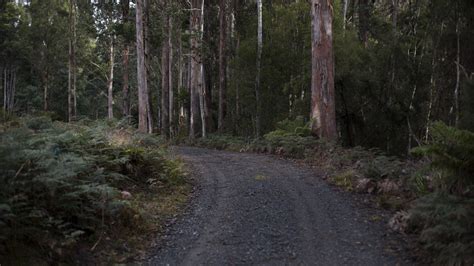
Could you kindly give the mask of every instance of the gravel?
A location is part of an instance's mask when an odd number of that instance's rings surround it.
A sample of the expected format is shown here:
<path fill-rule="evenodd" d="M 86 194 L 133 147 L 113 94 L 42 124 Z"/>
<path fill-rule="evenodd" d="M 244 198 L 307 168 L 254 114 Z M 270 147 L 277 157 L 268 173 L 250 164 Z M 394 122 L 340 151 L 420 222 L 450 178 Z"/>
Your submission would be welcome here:
<path fill-rule="evenodd" d="M 196 182 L 195 192 L 187 211 L 166 229 L 159 242 L 158 247 L 152 251 L 147 265 L 406 265 L 414 264 L 405 254 L 396 236 L 388 232 L 386 225 L 386 218 L 374 219 L 374 209 L 361 207 L 350 193 L 343 192 L 329 185 L 312 170 L 289 161 L 266 155 L 229 152 L 187 147 L 175 147 L 173 151 L 189 165 Z"/>

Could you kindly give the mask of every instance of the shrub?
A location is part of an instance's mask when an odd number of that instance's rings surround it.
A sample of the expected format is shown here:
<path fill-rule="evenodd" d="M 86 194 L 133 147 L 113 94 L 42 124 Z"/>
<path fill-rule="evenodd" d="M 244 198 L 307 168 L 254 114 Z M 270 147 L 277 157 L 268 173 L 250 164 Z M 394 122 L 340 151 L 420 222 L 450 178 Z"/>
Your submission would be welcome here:
<path fill-rule="evenodd" d="M 45 254 L 59 254 L 61 249 L 74 246 L 78 239 L 93 235 L 103 230 L 107 230 L 111 221 L 125 221 L 138 214 L 127 201 L 122 199 L 121 190 L 133 186 L 149 186 L 149 179 L 155 179 L 162 185 L 172 185 L 183 181 L 179 164 L 166 159 L 161 140 L 148 136 L 142 135 L 129 128 L 118 127 L 116 122 L 86 122 L 74 124 L 52 123 L 50 118 L 42 117 L 22 118 L 19 128 L 10 128 L 0 134 L 0 248 L 10 252 L 18 242 L 44 250 Z"/>
<path fill-rule="evenodd" d="M 420 234 L 420 240 L 424 247 L 433 254 L 435 262 L 442 265 L 470 265 L 474 263 L 474 201 L 473 197 L 474 171 L 474 133 L 449 127 L 439 122 L 433 124 L 430 129 L 431 135 L 431 143 L 423 147 L 413 150 L 415 154 L 427 156 L 430 160 L 432 171 L 429 177 L 423 176 L 414 176 L 421 191 L 425 190 L 427 180 L 435 183 L 435 192 L 427 195 L 418 200 L 410 211 L 409 223 L 412 230 Z"/>
<path fill-rule="evenodd" d="M 474 199 L 461 197 L 444 193 L 433 193 L 418 200 L 414 208 L 410 212 L 409 226 L 411 230 L 420 234 L 420 241 L 426 249 L 433 254 L 435 263 L 441 265 L 472 265 L 474 262 Z"/>
<path fill-rule="evenodd" d="M 431 125 L 431 143 L 423 147 L 413 150 L 414 154 L 427 156 L 431 161 L 431 166 L 441 173 L 437 179 L 439 189 L 457 194 L 472 193 L 474 182 L 474 133 L 464 130 L 460 130 L 446 125 L 440 122 Z"/>

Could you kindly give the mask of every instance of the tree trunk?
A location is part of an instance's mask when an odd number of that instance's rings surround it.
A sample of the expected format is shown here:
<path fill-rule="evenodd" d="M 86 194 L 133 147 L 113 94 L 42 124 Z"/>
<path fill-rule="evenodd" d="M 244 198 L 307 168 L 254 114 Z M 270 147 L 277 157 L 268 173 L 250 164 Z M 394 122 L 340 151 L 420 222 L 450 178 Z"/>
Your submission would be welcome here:
<path fill-rule="evenodd" d="M 75 0 L 69 0 L 69 57 L 68 80 L 68 121 L 71 122 L 75 120 L 76 114 L 76 105 L 77 107 L 76 98 L 76 68 L 75 57 L 76 31 L 75 26 L 76 22 L 75 15 L 76 17 L 75 11 L 76 7 Z"/>
<path fill-rule="evenodd" d="M 164 16 L 164 27 L 163 31 L 165 35 L 162 40 L 162 47 L 161 70 L 162 77 L 161 106 L 161 134 L 165 137 L 169 137 L 169 102 L 170 82 L 169 78 L 170 66 L 170 46 L 169 38 L 170 32 L 170 22 L 169 17 L 167 13 L 167 0 L 163 1 L 165 7 L 163 12 Z"/>
<path fill-rule="evenodd" d="M 43 111 L 47 112 L 48 110 L 48 93 L 49 87 L 48 89 L 49 83 L 49 74 L 47 70 L 46 70 L 44 75 L 43 82 Z"/>
<path fill-rule="evenodd" d="M 460 114 L 459 105 L 459 100 L 460 80 L 460 18 L 458 13 L 458 18 L 456 24 L 456 76 L 456 83 L 454 93 L 454 99 L 455 119 L 455 126 L 458 127 L 459 125 L 459 118 Z"/>
<path fill-rule="evenodd" d="M 151 59 L 149 51 L 150 46 L 149 39 L 149 12 L 150 0 L 143 0 L 143 27 L 144 49 L 144 57 L 146 77 L 147 81 L 146 92 L 146 96 L 147 124 L 147 129 L 148 133 L 153 133 L 153 112 L 151 91 L 147 85 L 151 83 L 149 79 L 151 76 L 150 61 Z M 159 118 L 159 113 L 158 116 Z"/>
<path fill-rule="evenodd" d="M 347 22 L 347 14 L 349 2 L 351 0 L 343 0 L 343 30 L 345 35 L 345 33 Z M 352 0 L 354 1 L 356 0 Z"/>
<path fill-rule="evenodd" d="M 257 71 L 255 89 L 256 104 L 255 125 L 255 132 L 257 137 L 260 137 L 261 133 L 261 109 L 260 96 L 261 74 L 261 61 L 263 45 L 263 23 L 262 4 L 262 0 L 257 0 L 258 25 L 257 34 L 257 58 L 256 67 Z"/>
<path fill-rule="evenodd" d="M 125 39 L 124 42 L 122 64 L 123 64 L 122 83 L 123 104 L 122 109 L 122 113 L 125 118 L 130 116 L 129 81 L 129 61 L 130 45 L 127 39 Z M 122 6 L 122 23 L 125 24 L 128 22 L 129 10 L 130 0 L 121 0 Z"/>
<path fill-rule="evenodd" d="M 219 40 L 219 94 L 218 117 L 218 130 L 221 134 L 224 129 L 224 122 L 226 110 L 226 67 L 226 47 L 227 39 L 226 11 L 227 10 L 226 5 L 227 5 L 226 0 L 220 0 L 219 7 L 219 27 L 220 31 Z"/>
<path fill-rule="evenodd" d="M 136 0 L 136 34 L 137 56 L 137 74 L 138 96 L 138 101 L 139 121 L 138 130 L 143 133 L 147 133 L 149 124 L 148 119 L 148 97 L 147 80 L 147 76 L 145 62 L 144 38 L 143 17 L 143 0 Z"/>
<path fill-rule="evenodd" d="M 362 42 L 366 48 L 368 45 L 368 35 L 369 29 L 370 9 L 370 5 L 369 0 L 359 0 L 358 10 L 359 16 L 359 37 Z"/>
<path fill-rule="evenodd" d="M 169 69 L 168 73 L 169 87 L 169 133 L 171 137 L 174 133 L 174 99 L 173 78 L 173 43 L 172 39 L 173 29 L 173 22 L 171 14 L 169 17 L 168 39 L 169 49 L 169 65 L 168 69 Z"/>
<path fill-rule="evenodd" d="M 14 108 L 15 99 L 16 79 L 16 70 L 14 67 L 10 66 L 11 67 L 4 67 L 3 76 L 4 99 L 3 107 L 5 114 L 10 114 L 13 112 Z"/>
<path fill-rule="evenodd" d="M 191 29 L 191 51 L 190 74 L 190 137 L 191 139 L 195 138 L 197 128 L 199 124 L 200 105 L 202 97 L 202 94 L 200 84 L 200 80 L 202 80 L 202 71 L 201 50 L 201 34 L 202 36 L 201 28 L 202 12 L 201 12 L 204 0 L 191 0 L 191 21 L 190 25 Z"/>
<path fill-rule="evenodd" d="M 111 36 L 110 50 L 109 61 L 109 67 L 108 88 L 108 119 L 113 119 L 113 103 L 114 105 L 113 96 L 113 88 L 114 68 L 114 36 Z"/>
<path fill-rule="evenodd" d="M 206 138 L 207 132 L 207 119 L 208 115 L 207 111 L 207 99 L 205 81 L 205 75 L 204 68 L 202 51 L 202 47 L 204 35 L 204 18 L 205 0 L 202 0 L 201 4 L 200 21 L 200 57 L 199 70 L 200 68 L 198 84 L 199 90 L 200 107 L 201 113 L 200 111 L 201 117 L 201 134 L 202 138 Z"/>
<path fill-rule="evenodd" d="M 311 111 L 311 115 L 312 123 L 311 127 L 313 134 L 325 139 L 332 141 L 337 139 L 336 117 L 335 104 L 334 77 L 334 65 L 332 25 L 333 16 L 331 0 L 312 0 L 311 13 L 312 11 L 312 81 L 311 90 L 312 94 Z"/>

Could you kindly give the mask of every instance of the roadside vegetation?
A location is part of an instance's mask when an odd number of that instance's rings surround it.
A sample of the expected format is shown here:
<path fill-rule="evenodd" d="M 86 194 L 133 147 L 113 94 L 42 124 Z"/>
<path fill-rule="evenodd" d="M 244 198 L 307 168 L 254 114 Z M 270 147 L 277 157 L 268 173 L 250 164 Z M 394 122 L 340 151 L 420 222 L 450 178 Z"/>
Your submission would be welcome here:
<path fill-rule="evenodd" d="M 300 118 L 295 120 L 285 120 L 279 123 L 276 130 L 265 135 L 260 139 L 251 139 L 226 135 L 212 135 L 207 138 L 185 143 L 188 145 L 241 152 L 253 152 L 274 154 L 289 158 L 301 160 L 320 172 L 321 176 L 329 182 L 348 191 L 373 194 L 376 206 L 393 211 L 394 215 L 389 222 L 390 228 L 403 234 L 416 234 L 425 255 L 422 261 L 442 265 L 471 265 L 474 259 L 474 133 L 450 127 L 440 122 L 432 124 L 430 131 L 430 141 L 426 145 L 412 150 L 410 158 L 402 158 L 388 155 L 377 149 L 368 149 L 360 147 L 349 148 L 333 143 L 318 140 L 311 136 L 309 128 Z"/>
<path fill-rule="evenodd" d="M 165 219 L 175 214 L 186 201 L 189 189 L 181 162 L 168 156 L 164 142 L 158 137 L 138 133 L 124 123 L 108 121 L 91 121 L 85 120 L 71 124 L 52 121 L 47 115 L 38 117 L 10 118 L 0 124 L 0 262 L 15 264 L 25 264 L 42 262 L 46 264 L 54 262 L 74 263 L 87 261 L 108 263 L 123 262 L 141 255 L 153 239 L 149 235 L 159 231 Z"/>

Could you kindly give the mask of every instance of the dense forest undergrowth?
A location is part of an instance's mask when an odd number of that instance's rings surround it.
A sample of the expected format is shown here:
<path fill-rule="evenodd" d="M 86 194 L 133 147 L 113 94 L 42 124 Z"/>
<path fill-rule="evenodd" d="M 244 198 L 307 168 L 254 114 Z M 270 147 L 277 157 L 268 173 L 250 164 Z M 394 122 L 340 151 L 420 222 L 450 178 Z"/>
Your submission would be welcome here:
<path fill-rule="evenodd" d="M 46 116 L 32 116 L 23 118 L 13 118 L 0 123 L 0 261 L 5 264 L 72 263 L 102 263 L 125 262 L 145 254 L 156 233 L 160 231 L 164 221 L 176 213 L 187 200 L 190 188 L 186 180 L 182 162 L 167 155 L 165 142 L 158 137 L 138 133 L 124 123 L 109 121 L 82 121 L 72 124 L 55 121 Z"/>

